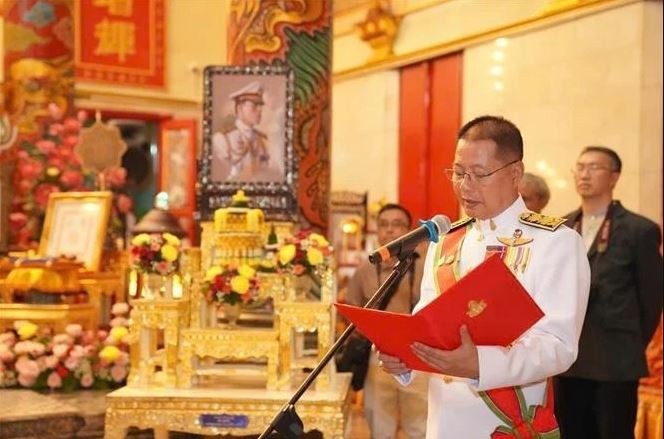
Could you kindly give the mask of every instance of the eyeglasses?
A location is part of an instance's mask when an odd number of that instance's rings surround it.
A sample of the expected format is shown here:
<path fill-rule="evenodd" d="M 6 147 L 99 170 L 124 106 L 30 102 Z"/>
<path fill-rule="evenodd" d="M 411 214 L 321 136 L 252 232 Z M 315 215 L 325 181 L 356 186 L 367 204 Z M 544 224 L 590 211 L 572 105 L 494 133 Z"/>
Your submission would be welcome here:
<path fill-rule="evenodd" d="M 598 172 L 604 170 L 612 172 L 617 172 L 616 170 L 610 167 L 605 166 L 599 163 L 577 163 L 572 170 L 572 174 L 581 174 L 586 170 L 591 173 Z"/>
<path fill-rule="evenodd" d="M 394 221 L 379 221 L 377 225 L 379 229 L 387 229 L 391 227 L 391 228 L 396 229 L 406 229 L 409 227 L 408 226 L 405 222 L 397 220 L 392 220 Z"/>
<path fill-rule="evenodd" d="M 509 166 L 520 161 L 520 159 L 516 159 L 490 172 L 481 174 L 473 172 L 460 172 L 455 169 L 444 169 L 444 172 L 447 178 L 455 184 L 460 184 L 464 179 L 467 175 L 471 183 L 472 182 L 481 183 L 485 181 L 488 177 Z"/>

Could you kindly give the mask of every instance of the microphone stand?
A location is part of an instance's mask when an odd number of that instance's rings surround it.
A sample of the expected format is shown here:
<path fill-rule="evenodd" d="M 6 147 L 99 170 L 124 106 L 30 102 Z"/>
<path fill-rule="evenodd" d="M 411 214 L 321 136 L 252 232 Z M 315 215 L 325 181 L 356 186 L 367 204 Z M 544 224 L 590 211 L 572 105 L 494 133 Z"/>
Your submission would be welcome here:
<path fill-rule="evenodd" d="M 304 434 L 304 428 L 303 423 L 295 411 L 295 405 L 339 349 L 355 329 L 355 325 L 351 323 L 329 349 L 324 356 L 295 392 L 287 403 L 285 403 L 266 429 L 261 434 L 257 439 L 266 439 L 274 431 L 283 435 L 289 439 L 294 439 L 299 437 Z M 365 304 L 364 308 L 373 308 L 376 304 L 380 302 L 386 292 L 391 290 L 396 281 L 398 283 L 412 265 L 415 258 L 412 251 L 400 256 L 392 271 L 376 291 L 369 301 Z"/>

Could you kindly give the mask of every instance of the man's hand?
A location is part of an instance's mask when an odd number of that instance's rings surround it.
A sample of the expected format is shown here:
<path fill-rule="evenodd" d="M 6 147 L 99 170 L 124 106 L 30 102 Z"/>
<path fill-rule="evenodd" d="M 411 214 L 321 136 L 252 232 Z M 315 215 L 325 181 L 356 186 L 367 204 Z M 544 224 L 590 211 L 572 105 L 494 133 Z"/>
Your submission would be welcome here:
<path fill-rule="evenodd" d="M 457 349 L 449 351 L 437 349 L 417 342 L 410 346 L 412 351 L 424 362 L 440 373 L 446 375 L 475 379 L 479 379 L 479 365 L 477 349 L 465 325 L 460 327 L 460 334 L 461 344 Z"/>
<path fill-rule="evenodd" d="M 400 359 L 377 351 L 377 356 L 379 360 L 379 366 L 386 372 L 395 375 L 406 373 L 410 371 Z M 376 349 L 373 345 L 371 349 Z"/>

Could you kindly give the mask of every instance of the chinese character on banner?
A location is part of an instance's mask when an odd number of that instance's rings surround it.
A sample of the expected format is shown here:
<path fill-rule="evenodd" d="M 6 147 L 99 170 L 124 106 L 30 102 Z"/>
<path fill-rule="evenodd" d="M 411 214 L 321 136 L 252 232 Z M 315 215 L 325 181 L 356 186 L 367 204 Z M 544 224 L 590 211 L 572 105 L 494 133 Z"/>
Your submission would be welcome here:
<path fill-rule="evenodd" d="M 165 19 L 165 0 L 78 0 L 75 2 L 76 36 L 75 64 L 77 80 L 109 82 L 120 84 L 164 87 Z"/>
<path fill-rule="evenodd" d="M 115 15 L 119 16 L 128 17 L 132 16 L 133 0 L 94 0 L 94 6 L 103 7 L 107 7 L 109 15 Z"/>

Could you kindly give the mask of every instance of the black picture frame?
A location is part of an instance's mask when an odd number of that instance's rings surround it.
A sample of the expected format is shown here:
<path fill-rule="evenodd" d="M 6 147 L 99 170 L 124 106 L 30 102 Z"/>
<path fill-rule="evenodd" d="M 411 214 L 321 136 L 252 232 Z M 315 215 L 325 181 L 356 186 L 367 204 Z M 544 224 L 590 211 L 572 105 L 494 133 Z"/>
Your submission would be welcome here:
<path fill-rule="evenodd" d="M 293 146 L 294 88 L 294 74 L 287 66 L 267 65 L 249 66 L 208 66 L 204 71 L 203 144 L 202 155 L 198 163 L 197 200 L 197 219 L 203 221 L 211 220 L 216 209 L 228 206 L 235 192 L 242 189 L 251 199 L 252 206 L 264 210 L 267 220 L 284 221 L 296 221 L 298 216 L 297 187 L 299 162 Z M 268 117 L 262 117 L 258 126 L 269 154 L 265 172 L 254 172 L 240 176 L 231 176 L 230 172 L 224 173 L 224 167 L 231 167 L 232 157 L 228 158 L 228 163 L 222 163 L 225 158 L 217 140 L 222 133 L 227 141 L 238 121 L 229 119 L 235 116 L 236 105 L 231 96 L 239 90 L 251 88 L 256 82 L 262 87 L 263 111 Z"/>

